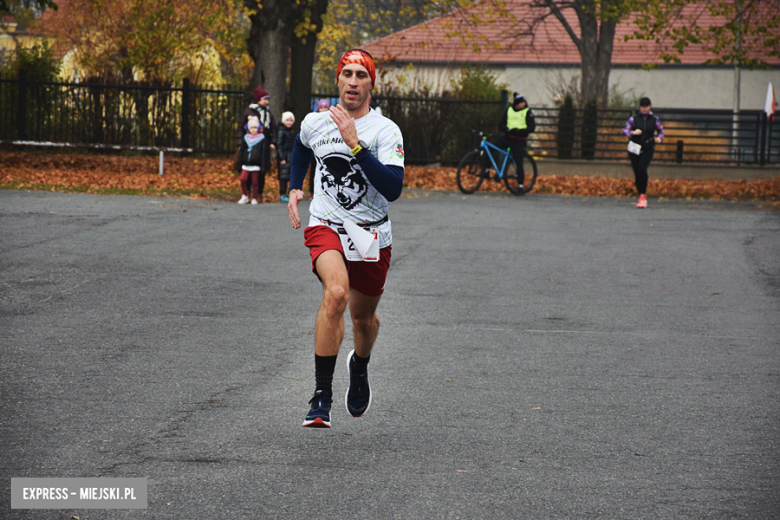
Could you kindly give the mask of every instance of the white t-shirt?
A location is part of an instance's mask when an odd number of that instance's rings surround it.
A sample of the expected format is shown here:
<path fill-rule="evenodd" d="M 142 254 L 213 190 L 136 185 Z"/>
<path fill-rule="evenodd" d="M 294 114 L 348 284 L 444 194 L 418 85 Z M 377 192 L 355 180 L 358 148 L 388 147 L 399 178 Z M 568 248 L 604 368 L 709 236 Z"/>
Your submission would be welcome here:
<path fill-rule="evenodd" d="M 309 113 L 302 122 L 300 136 L 301 143 L 313 151 L 316 161 L 314 181 L 314 198 L 310 206 L 310 226 L 323 224 L 322 220 L 340 223 L 347 219 L 355 223 L 376 222 L 387 216 L 389 201 L 370 184 L 342 137 L 329 112 Z M 404 154 L 402 136 L 399 128 L 394 122 L 371 109 L 367 115 L 355 121 L 358 138 L 367 144 L 372 155 L 383 165 L 404 167 Z M 379 226 L 379 245 L 384 248 L 392 243 L 391 223 L 387 221 Z"/>

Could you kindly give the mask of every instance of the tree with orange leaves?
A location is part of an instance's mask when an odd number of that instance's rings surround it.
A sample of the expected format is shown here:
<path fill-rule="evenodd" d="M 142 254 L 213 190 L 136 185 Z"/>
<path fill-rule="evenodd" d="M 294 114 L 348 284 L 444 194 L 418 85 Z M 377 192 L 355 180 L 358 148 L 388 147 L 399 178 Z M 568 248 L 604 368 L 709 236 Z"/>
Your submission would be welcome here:
<path fill-rule="evenodd" d="M 176 0 L 161 2 L 150 0 L 68 0 L 59 2 L 59 11 L 41 21 L 41 26 L 55 36 L 59 45 L 74 53 L 76 64 L 83 76 L 118 81 L 123 83 L 138 80 L 159 84 L 169 84 L 182 77 L 188 77 L 196 83 L 207 64 L 215 59 L 213 54 L 231 47 L 230 25 L 235 9 L 234 0 Z"/>

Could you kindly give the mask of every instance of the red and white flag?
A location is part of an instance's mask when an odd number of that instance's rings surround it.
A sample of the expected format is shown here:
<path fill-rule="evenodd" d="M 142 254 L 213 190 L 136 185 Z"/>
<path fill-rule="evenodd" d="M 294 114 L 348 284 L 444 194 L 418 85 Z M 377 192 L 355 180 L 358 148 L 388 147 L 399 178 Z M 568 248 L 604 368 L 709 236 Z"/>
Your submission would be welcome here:
<path fill-rule="evenodd" d="M 771 82 L 770 82 L 768 86 L 767 95 L 764 109 L 767 116 L 770 120 L 773 120 L 775 114 L 776 108 L 776 101 L 774 93 Z"/>

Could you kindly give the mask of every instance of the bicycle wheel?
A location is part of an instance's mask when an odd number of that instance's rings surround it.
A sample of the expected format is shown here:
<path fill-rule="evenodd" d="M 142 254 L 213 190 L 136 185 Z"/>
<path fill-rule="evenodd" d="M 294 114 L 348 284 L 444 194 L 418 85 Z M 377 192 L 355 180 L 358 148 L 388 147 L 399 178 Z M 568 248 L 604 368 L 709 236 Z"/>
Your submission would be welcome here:
<path fill-rule="evenodd" d="M 518 165 L 513 161 L 509 164 L 507 164 L 506 173 L 504 180 L 507 187 L 510 192 L 516 195 L 523 195 L 531 191 L 535 184 L 538 175 L 536 163 L 532 157 L 525 152 L 523 156 L 522 169 L 518 172 Z"/>
<path fill-rule="evenodd" d="M 459 189 L 465 194 L 471 194 L 478 190 L 484 179 L 483 172 L 481 154 L 481 150 L 474 150 L 463 157 L 458 167 L 456 178 Z"/>
<path fill-rule="evenodd" d="M 508 190 L 515 195 L 523 195 L 523 186 L 519 183 L 519 179 L 517 170 L 517 166 L 514 160 L 511 156 L 508 156 L 506 164 L 504 168 L 503 177 L 504 182 Z"/>

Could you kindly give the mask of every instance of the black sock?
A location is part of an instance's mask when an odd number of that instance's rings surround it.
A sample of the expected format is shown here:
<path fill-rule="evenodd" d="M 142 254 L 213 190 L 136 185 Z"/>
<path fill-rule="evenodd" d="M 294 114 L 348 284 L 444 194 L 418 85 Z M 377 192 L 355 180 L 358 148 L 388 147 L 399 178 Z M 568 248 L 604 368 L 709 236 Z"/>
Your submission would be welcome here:
<path fill-rule="evenodd" d="M 370 353 L 368 357 L 364 358 L 360 357 L 356 351 L 352 360 L 353 366 L 353 370 L 355 374 L 361 374 L 365 373 L 370 359 Z"/>
<path fill-rule="evenodd" d="M 332 389 L 333 374 L 335 370 L 337 355 L 331 356 L 320 356 L 315 354 L 315 372 L 316 390 L 322 390 L 326 391 L 331 395 L 333 394 Z"/>

